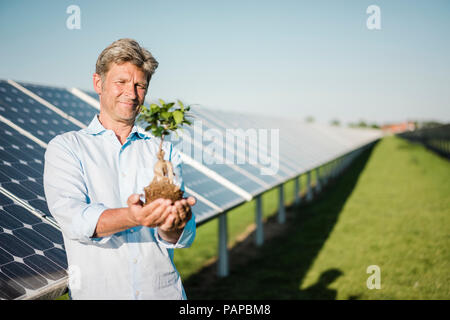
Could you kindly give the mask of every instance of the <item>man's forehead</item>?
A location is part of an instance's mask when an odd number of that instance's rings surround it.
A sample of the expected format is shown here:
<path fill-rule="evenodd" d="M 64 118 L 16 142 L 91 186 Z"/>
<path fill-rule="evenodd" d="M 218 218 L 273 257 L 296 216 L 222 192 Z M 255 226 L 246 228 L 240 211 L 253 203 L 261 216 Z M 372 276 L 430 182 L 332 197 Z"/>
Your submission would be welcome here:
<path fill-rule="evenodd" d="M 130 75 L 135 72 L 141 73 L 142 77 L 145 79 L 147 79 L 144 69 L 129 62 L 115 63 L 117 62 L 111 62 L 108 67 L 108 71 L 105 75 L 123 76 Z"/>

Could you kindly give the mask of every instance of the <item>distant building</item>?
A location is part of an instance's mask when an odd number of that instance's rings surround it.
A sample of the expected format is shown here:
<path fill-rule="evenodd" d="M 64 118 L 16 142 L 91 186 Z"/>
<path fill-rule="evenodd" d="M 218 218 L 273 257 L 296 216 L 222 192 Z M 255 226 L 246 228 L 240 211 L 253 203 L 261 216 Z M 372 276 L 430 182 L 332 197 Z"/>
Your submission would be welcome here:
<path fill-rule="evenodd" d="M 415 130 L 415 123 L 411 121 L 407 121 L 407 122 L 398 123 L 394 124 L 389 124 L 383 125 L 381 126 L 381 130 L 386 133 L 400 133 L 408 131 L 412 131 Z"/>

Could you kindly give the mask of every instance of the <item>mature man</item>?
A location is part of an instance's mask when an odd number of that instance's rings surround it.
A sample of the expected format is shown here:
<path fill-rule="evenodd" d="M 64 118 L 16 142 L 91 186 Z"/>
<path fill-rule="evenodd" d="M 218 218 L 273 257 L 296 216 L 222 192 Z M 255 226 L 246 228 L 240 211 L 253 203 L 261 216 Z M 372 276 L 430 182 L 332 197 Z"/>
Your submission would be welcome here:
<path fill-rule="evenodd" d="M 153 137 L 138 129 L 134 122 L 146 95 L 149 83 L 158 63 L 148 51 L 132 39 L 119 39 L 105 49 L 98 58 L 93 79 L 94 88 L 100 98 L 100 114 L 95 116 L 87 128 L 62 134 L 50 141 L 45 156 L 44 187 L 49 209 L 61 227 L 69 265 L 69 286 L 71 298 L 76 299 L 186 299 L 180 277 L 173 263 L 173 249 L 191 246 L 195 236 L 195 221 L 190 210 L 196 200 L 192 196 L 172 204 L 170 200 L 158 199 L 143 207 L 140 195 L 153 177 L 153 169 L 159 144 Z M 181 162 L 180 155 L 169 142 L 164 142 L 163 147 L 167 160 L 172 162 L 179 186 L 184 190 L 184 185 L 181 174 Z"/>

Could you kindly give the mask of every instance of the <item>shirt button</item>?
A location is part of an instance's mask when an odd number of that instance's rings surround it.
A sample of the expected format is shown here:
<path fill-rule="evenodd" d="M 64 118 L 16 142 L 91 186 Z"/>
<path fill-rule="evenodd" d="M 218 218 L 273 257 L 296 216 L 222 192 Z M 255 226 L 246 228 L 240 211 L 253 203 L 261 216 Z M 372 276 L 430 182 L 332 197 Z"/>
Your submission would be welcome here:
<path fill-rule="evenodd" d="M 122 177 L 126 177 L 126 174 L 124 173 L 121 174 Z"/>
<path fill-rule="evenodd" d="M 137 259 L 133 259 L 133 263 L 136 264 L 137 263 Z"/>
<path fill-rule="evenodd" d="M 135 293 L 136 296 L 139 296 L 139 293 L 141 292 L 137 291 Z"/>

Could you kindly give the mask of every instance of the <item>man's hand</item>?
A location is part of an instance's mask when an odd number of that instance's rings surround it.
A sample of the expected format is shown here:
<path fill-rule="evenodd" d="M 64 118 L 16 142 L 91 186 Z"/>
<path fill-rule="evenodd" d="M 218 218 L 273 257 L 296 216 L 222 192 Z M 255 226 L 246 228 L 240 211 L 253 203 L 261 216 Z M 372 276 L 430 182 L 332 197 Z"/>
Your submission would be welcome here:
<path fill-rule="evenodd" d="M 158 227 L 158 232 L 161 237 L 165 240 L 172 243 L 176 243 L 182 232 L 187 222 L 191 219 L 192 215 L 191 206 L 195 205 L 196 201 L 195 197 L 188 197 L 181 200 L 177 201 L 172 205 L 170 209 L 170 213 L 167 217 L 163 224 Z"/>
<path fill-rule="evenodd" d="M 97 223 L 96 228 L 92 236 L 93 238 L 104 237 L 131 228 L 138 226 L 144 226 L 152 228 L 158 227 L 159 233 L 164 240 L 171 242 L 176 242 L 181 234 L 184 227 L 192 215 L 190 207 L 196 203 L 195 198 L 191 197 L 178 201 L 172 205 L 170 200 L 164 199 L 158 199 L 145 206 L 143 204 L 138 194 L 132 194 L 127 201 L 128 207 L 124 208 L 110 209 L 105 210 L 101 215 Z"/>
<path fill-rule="evenodd" d="M 140 225 L 152 228 L 159 226 L 163 223 L 172 211 L 171 201 L 166 199 L 159 199 L 155 200 L 148 204 L 149 205 L 144 206 L 138 194 L 132 194 L 127 201 L 129 216 L 129 218 L 135 226 Z"/>
<path fill-rule="evenodd" d="M 175 202 L 174 205 L 171 206 L 169 215 L 162 225 L 158 228 L 163 231 L 173 231 L 179 229 L 183 229 L 192 216 L 191 206 L 195 205 L 196 200 L 193 196 L 188 198 L 184 198 Z"/>

